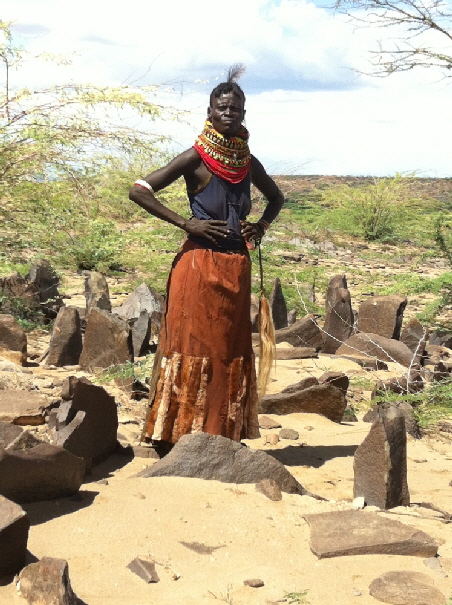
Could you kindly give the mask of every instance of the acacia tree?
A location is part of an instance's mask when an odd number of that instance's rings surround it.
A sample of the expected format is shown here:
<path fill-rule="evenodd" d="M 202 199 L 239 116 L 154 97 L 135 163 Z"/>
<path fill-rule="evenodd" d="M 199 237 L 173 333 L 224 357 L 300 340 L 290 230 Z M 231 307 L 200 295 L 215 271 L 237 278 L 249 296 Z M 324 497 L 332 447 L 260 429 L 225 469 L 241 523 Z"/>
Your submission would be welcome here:
<path fill-rule="evenodd" d="M 373 75 L 384 77 L 396 72 L 408 71 L 417 68 L 439 68 L 447 78 L 452 76 L 452 8 L 449 0 L 337 0 L 334 7 L 337 12 L 348 15 L 357 25 L 382 27 L 395 33 L 395 37 L 390 41 L 380 42 L 378 50 L 372 52 Z"/>

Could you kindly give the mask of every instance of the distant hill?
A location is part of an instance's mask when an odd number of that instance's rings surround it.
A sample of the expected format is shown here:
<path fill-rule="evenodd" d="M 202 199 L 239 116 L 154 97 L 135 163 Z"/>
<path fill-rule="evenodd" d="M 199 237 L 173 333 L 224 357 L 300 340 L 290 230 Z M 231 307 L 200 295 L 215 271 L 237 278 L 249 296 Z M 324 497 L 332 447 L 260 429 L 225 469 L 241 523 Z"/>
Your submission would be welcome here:
<path fill-rule="evenodd" d="M 324 189 L 340 185 L 348 185 L 353 187 L 357 187 L 375 181 L 377 177 L 368 176 L 364 177 L 342 176 L 308 175 L 282 175 L 275 177 L 286 194 L 290 194 L 292 198 L 303 197 L 315 200 L 318 196 L 320 191 Z M 409 177 L 410 183 L 413 193 L 413 197 L 427 197 L 434 198 L 452 208 L 452 177 L 444 178 L 433 178 Z"/>

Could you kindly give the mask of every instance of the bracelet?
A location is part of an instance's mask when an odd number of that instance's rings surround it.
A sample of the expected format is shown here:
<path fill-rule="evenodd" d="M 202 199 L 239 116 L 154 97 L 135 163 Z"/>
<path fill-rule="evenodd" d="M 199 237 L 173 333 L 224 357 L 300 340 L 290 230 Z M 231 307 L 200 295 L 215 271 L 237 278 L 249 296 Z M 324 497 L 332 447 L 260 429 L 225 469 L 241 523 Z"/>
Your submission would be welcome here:
<path fill-rule="evenodd" d="M 265 233 L 271 224 L 262 219 L 260 219 L 257 223 L 257 224 L 262 231 L 262 234 L 265 235 Z"/>
<path fill-rule="evenodd" d="M 143 188 L 148 190 L 150 193 L 154 194 L 154 191 L 151 185 L 145 181 L 143 180 L 137 180 L 134 184 L 134 186 L 139 186 Z"/>

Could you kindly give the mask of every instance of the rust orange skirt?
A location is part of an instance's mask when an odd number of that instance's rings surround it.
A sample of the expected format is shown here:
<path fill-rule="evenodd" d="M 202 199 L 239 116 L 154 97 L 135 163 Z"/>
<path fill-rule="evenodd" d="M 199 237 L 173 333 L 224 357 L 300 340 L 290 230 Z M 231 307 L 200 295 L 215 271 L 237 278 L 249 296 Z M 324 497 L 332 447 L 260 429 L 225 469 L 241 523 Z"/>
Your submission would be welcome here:
<path fill-rule="evenodd" d="M 144 431 L 144 438 L 176 443 L 181 436 L 188 433 L 206 432 L 215 435 L 222 435 L 234 440 L 259 437 L 255 365 L 252 345 L 250 311 L 251 281 L 251 262 L 247 251 L 221 252 L 209 250 L 187 240 L 174 261 L 167 286 L 167 307 L 159 339 L 159 364 L 154 368 L 153 387 L 150 396 L 150 407 Z"/>

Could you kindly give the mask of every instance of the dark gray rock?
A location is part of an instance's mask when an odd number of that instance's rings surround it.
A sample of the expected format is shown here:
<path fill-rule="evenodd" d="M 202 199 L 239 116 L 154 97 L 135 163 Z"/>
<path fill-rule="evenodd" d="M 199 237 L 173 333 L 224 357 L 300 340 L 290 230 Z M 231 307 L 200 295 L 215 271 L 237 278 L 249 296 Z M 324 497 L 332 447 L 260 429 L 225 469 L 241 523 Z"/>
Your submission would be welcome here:
<path fill-rule="evenodd" d="M 118 317 L 100 309 L 93 308 L 88 317 L 83 348 L 79 363 L 82 370 L 92 372 L 97 368 L 107 368 L 113 366 L 121 365 L 129 361 L 133 361 L 133 355 L 130 328 L 126 322 Z"/>
<path fill-rule="evenodd" d="M 27 546 L 30 523 L 28 517 L 25 512 L 20 506 L 4 497 L 0 495 L 0 578 L 18 573 L 25 563 L 27 552 Z"/>
<path fill-rule="evenodd" d="M 45 411 L 49 405 L 47 398 L 37 392 L 17 390 L 0 390 L 0 422 L 10 422 L 19 425 L 40 425 L 45 423 Z"/>
<path fill-rule="evenodd" d="M 137 357 L 145 355 L 149 352 L 150 343 L 152 328 L 152 322 L 151 317 L 147 311 L 143 310 L 140 314 L 139 318 L 135 321 L 132 327 L 132 336 L 133 356 Z"/>
<path fill-rule="evenodd" d="M 273 501 L 282 501 L 282 494 L 278 484 L 275 480 L 271 479 L 265 479 L 256 484 L 256 491 L 264 495 L 269 499 Z"/>
<path fill-rule="evenodd" d="M 346 400 L 342 391 L 336 387 L 331 385 L 314 385 L 314 386 L 292 393 L 280 393 L 264 396 L 259 405 L 259 413 L 270 414 L 277 414 L 281 415 L 301 412 L 318 414 L 326 417 L 335 422 L 341 422 L 346 405 Z"/>
<path fill-rule="evenodd" d="M 57 316 L 59 310 L 64 304 L 59 292 L 58 287 L 60 281 L 58 276 L 47 260 L 41 259 L 32 265 L 28 274 L 25 279 L 32 287 L 37 294 L 40 303 L 40 307 L 46 316 L 53 318 Z"/>
<path fill-rule="evenodd" d="M 407 298 L 396 295 L 389 295 L 385 296 L 376 296 L 370 297 L 360 304 L 358 326 L 360 332 L 376 334 L 389 339 L 399 340 L 403 318 L 403 313 L 407 303 Z"/>
<path fill-rule="evenodd" d="M 288 318 L 287 316 L 288 326 L 289 326 L 293 325 L 297 320 L 297 311 L 296 309 L 292 309 L 292 310 L 288 312 Z"/>
<path fill-rule="evenodd" d="M 297 440 L 299 439 L 299 434 L 296 430 L 288 428 L 282 428 L 279 434 L 280 439 Z"/>
<path fill-rule="evenodd" d="M 20 325 L 12 315 L 4 314 L 0 314 L 0 356 L 19 365 L 25 365 L 27 360 L 27 338 L 25 333 Z"/>
<path fill-rule="evenodd" d="M 75 308 L 67 307 L 62 307 L 56 317 L 49 345 L 49 351 L 46 360 L 46 365 L 52 365 L 59 367 L 70 365 L 78 365 L 83 346 L 80 315 Z"/>
<path fill-rule="evenodd" d="M 436 555 L 438 546 L 432 537 L 427 534 L 401 522 L 382 517 L 377 514 L 363 511 L 348 510 L 304 515 L 310 527 L 310 549 L 320 559 L 341 556 L 372 554 L 381 554 L 429 557 Z"/>
<path fill-rule="evenodd" d="M 112 307 L 111 306 L 108 284 L 105 278 L 101 273 L 93 271 L 84 271 L 85 279 L 86 314 L 89 315 L 93 308 L 98 308 L 110 312 Z"/>
<path fill-rule="evenodd" d="M 118 418 L 116 402 L 102 387 L 94 385 L 86 378 L 79 378 L 73 385 L 73 398 L 68 413 L 64 410 L 55 428 L 52 437 L 54 445 L 62 446 L 73 454 L 84 459 L 88 470 L 90 469 L 92 464 L 97 464 L 114 452 L 117 447 L 117 440 Z"/>
<path fill-rule="evenodd" d="M 43 557 L 39 562 L 32 563 L 23 569 L 19 575 L 18 588 L 20 595 L 26 599 L 30 605 L 77 605 L 80 603 L 72 588 L 69 575 L 69 568 L 66 560 L 47 557 Z"/>
<path fill-rule="evenodd" d="M 345 275 L 337 275 L 330 279 L 327 290 L 325 305 L 324 343 L 322 347 L 322 352 L 327 353 L 335 353 L 341 344 L 349 338 L 353 332 L 354 322 L 354 316 L 351 304 L 351 297 L 348 289 Z"/>
<path fill-rule="evenodd" d="M 428 576 L 422 573 L 410 571 L 391 571 L 383 574 L 371 582 L 369 592 L 371 596 L 380 601 L 396 605 L 445 605 L 446 599 L 443 593 L 434 586 L 434 581 Z"/>
<path fill-rule="evenodd" d="M 21 451 L 0 451 L 0 494 L 13 501 L 21 503 L 58 498 L 75 494 L 79 489 L 85 473 L 85 464 L 83 459 L 77 457 L 62 448 L 44 443 L 33 448 Z"/>
<path fill-rule="evenodd" d="M 275 339 L 276 343 L 287 342 L 295 347 L 311 347 L 320 350 L 323 344 L 323 338 L 322 333 L 315 319 L 314 315 L 310 314 L 297 321 L 289 327 L 278 330 L 275 331 Z"/>
<path fill-rule="evenodd" d="M 405 375 L 398 377 L 394 377 L 385 381 L 377 381 L 372 394 L 372 398 L 385 395 L 389 392 L 403 395 L 417 393 L 424 389 L 424 382 L 419 372 L 417 371 L 411 371 L 409 377 Z"/>
<path fill-rule="evenodd" d="M 160 579 L 155 568 L 156 562 L 153 558 L 149 556 L 143 557 L 138 557 L 131 561 L 126 567 L 148 583 L 156 583 L 160 581 Z"/>
<path fill-rule="evenodd" d="M 401 400 L 397 402 L 386 403 L 380 403 L 369 410 L 366 413 L 363 417 L 363 421 L 372 423 L 380 416 L 384 416 L 389 408 L 394 407 L 402 413 L 405 419 L 405 428 L 407 433 L 416 439 L 421 438 L 421 430 L 415 418 L 412 406 L 406 401 Z"/>
<path fill-rule="evenodd" d="M 432 380 L 436 382 L 439 382 L 444 380 L 448 380 L 450 377 L 450 371 L 447 365 L 442 361 L 441 361 L 434 365 Z"/>
<path fill-rule="evenodd" d="M 25 430 L 21 426 L 8 423 L 0 422 L 0 448 L 7 450 L 19 450 L 28 449 L 34 447 L 42 442 L 32 434 Z"/>
<path fill-rule="evenodd" d="M 353 358 L 358 358 L 368 356 L 384 362 L 397 362 L 404 366 L 408 367 L 412 364 L 413 358 L 413 353 L 407 346 L 399 341 L 381 336 L 374 333 L 365 333 L 361 332 L 352 336 L 345 342 L 341 345 L 337 351 L 337 355 L 346 356 Z"/>
<path fill-rule="evenodd" d="M 376 506 L 382 509 L 388 509 L 398 506 L 409 506 L 410 500 L 407 479 L 406 439 L 405 420 L 401 411 L 394 407 L 390 407 L 383 416 L 378 417 L 373 424 L 367 436 L 355 452 L 354 461 L 354 498 L 363 497 L 366 504 Z"/>
<path fill-rule="evenodd" d="M 236 442 L 221 436 L 216 436 L 205 433 L 184 435 L 164 458 L 138 473 L 138 477 L 174 476 L 185 477 L 193 477 L 220 481 L 226 483 L 257 483 L 265 479 L 274 479 L 281 490 L 290 493 L 307 494 L 307 492 L 280 462 L 262 451 L 249 449 Z"/>
<path fill-rule="evenodd" d="M 425 348 L 429 338 L 429 330 L 423 326 L 417 318 L 412 318 L 403 328 L 400 339 L 416 356 L 416 361 L 418 364 L 424 354 Z"/>
<path fill-rule="evenodd" d="M 280 422 L 276 421 L 271 418 L 270 417 L 261 415 L 260 417 L 259 415 L 259 427 L 263 429 L 273 429 L 280 428 L 281 426 Z"/>
<path fill-rule="evenodd" d="M 319 384 L 319 382 L 317 378 L 313 376 L 308 376 L 300 381 L 282 389 L 281 393 L 294 393 Z"/>
<path fill-rule="evenodd" d="M 328 371 L 321 375 L 318 380 L 319 384 L 329 384 L 334 386 L 338 388 L 346 395 L 350 382 L 348 376 L 342 372 L 338 372 Z"/>
<path fill-rule="evenodd" d="M 248 580 L 244 580 L 244 585 L 254 588 L 257 588 L 262 587 L 265 585 L 263 581 L 264 580 L 258 579 L 246 579 Z"/>
<path fill-rule="evenodd" d="M 269 303 L 275 329 L 276 330 L 288 327 L 288 315 L 286 301 L 282 289 L 280 280 L 277 276 L 274 281 L 272 289 L 269 298 Z"/>
<path fill-rule="evenodd" d="M 76 382 L 77 384 L 78 378 L 75 376 L 69 376 L 69 377 L 65 379 L 62 385 L 62 387 L 61 398 L 66 401 L 71 400 L 72 400 L 73 396 L 73 392 Z"/>
<path fill-rule="evenodd" d="M 146 311 L 151 318 L 152 313 L 156 311 L 160 313 L 164 312 L 164 301 L 163 297 L 145 283 L 143 282 L 127 297 L 121 306 L 113 310 L 114 313 L 127 320 L 134 319 L 138 319 L 143 311 Z"/>

